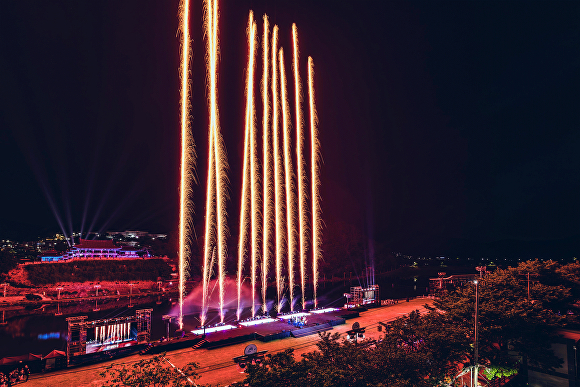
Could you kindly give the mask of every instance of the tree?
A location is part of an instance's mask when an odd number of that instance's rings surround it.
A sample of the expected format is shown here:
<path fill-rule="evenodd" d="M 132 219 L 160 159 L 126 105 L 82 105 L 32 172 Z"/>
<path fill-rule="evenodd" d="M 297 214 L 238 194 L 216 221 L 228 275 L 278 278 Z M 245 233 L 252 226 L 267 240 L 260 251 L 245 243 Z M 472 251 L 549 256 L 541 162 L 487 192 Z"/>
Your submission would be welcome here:
<path fill-rule="evenodd" d="M 268 387 L 306 385 L 310 387 L 351 386 L 382 386 L 399 387 L 410 386 L 425 387 L 439 384 L 443 379 L 452 377 L 457 371 L 457 364 L 463 360 L 469 347 L 469 342 L 465 333 L 457 329 L 447 322 L 447 316 L 434 311 L 423 315 L 416 311 L 406 316 L 395 320 L 388 331 L 378 342 L 367 340 L 356 342 L 341 340 L 340 334 L 321 333 L 316 350 L 303 355 L 300 361 L 294 360 L 293 350 L 267 355 L 262 365 L 248 365 L 246 380 L 234 386 Z"/>
<path fill-rule="evenodd" d="M 526 355 L 531 365 L 540 366 L 549 369 L 553 369 L 561 364 L 561 360 L 556 357 L 551 349 L 551 344 L 557 335 L 557 329 L 566 325 L 568 319 L 557 311 L 572 300 L 570 290 L 558 283 L 556 272 L 559 265 L 552 261 L 542 262 L 536 261 L 523 262 L 514 268 L 498 269 L 479 281 L 479 364 L 511 368 L 518 360 L 517 355 Z M 475 285 L 468 285 L 459 288 L 434 303 L 435 308 L 444 312 L 452 325 L 467 333 L 472 341 L 474 337 L 474 321 Z M 530 284 L 530 301 L 528 301 L 527 272 L 533 280 Z M 469 351 L 468 356 L 473 362 L 473 351 Z"/>
<path fill-rule="evenodd" d="M 165 354 L 161 354 L 149 359 L 142 360 L 130 366 L 112 364 L 106 368 L 106 370 L 100 374 L 103 378 L 107 378 L 106 382 L 103 386 L 114 387 L 128 386 L 133 387 L 144 387 L 148 386 L 157 387 L 163 387 L 167 386 L 171 387 L 195 385 L 199 385 L 193 383 L 199 377 L 196 371 L 198 367 L 197 363 L 191 362 L 181 369 L 174 368 L 165 361 Z"/>
<path fill-rule="evenodd" d="M 2 278 L 3 274 L 7 273 L 12 269 L 17 266 L 18 259 L 17 258 L 14 254 L 9 251 L 9 249 L 0 249 L 0 278 Z"/>

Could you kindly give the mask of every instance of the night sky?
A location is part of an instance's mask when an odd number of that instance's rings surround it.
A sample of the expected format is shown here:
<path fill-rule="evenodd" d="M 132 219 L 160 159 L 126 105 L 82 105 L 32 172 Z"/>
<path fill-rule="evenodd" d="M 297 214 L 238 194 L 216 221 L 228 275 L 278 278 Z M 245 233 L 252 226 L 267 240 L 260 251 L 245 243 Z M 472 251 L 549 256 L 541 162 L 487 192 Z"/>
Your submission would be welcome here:
<path fill-rule="evenodd" d="M 345 222 L 394 250 L 412 254 L 444 254 L 455 248 L 508 240 L 538 243 L 580 239 L 580 2 L 256 1 L 221 1 L 219 86 L 221 121 L 231 172 L 230 229 L 236 235 L 241 181 L 246 53 L 246 23 L 250 8 L 259 20 L 265 11 L 280 28 L 280 40 L 290 72 L 291 22 L 296 22 L 299 30 L 302 80 L 305 86 L 307 55 L 314 57 L 316 93 L 323 155 L 322 180 L 323 218 L 328 225 Z M 67 232 L 135 229 L 171 233 L 177 231 L 179 160 L 179 72 L 178 1 L 3 1 L 0 7 L 0 239 L 60 230 L 55 211 Z M 192 127 L 197 147 L 197 176 L 201 184 L 194 189 L 197 234 L 202 234 L 206 172 L 207 113 L 204 58 L 205 48 L 201 26 L 201 1 L 192 2 L 193 68 Z"/>

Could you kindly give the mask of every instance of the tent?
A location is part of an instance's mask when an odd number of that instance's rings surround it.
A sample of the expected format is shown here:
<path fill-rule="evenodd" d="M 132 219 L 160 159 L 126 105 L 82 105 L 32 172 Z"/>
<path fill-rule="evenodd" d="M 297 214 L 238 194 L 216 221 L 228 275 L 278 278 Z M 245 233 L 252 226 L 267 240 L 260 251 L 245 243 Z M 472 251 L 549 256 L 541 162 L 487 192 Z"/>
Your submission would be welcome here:
<path fill-rule="evenodd" d="M 42 368 L 42 356 L 30 353 L 25 355 L 5 357 L 0 360 L 0 371 L 7 373 L 11 372 L 13 369 L 21 367 L 28 365 L 31 372 L 39 372 Z"/>
<path fill-rule="evenodd" d="M 62 351 L 54 350 L 42 358 L 43 365 L 43 369 L 46 371 L 59 369 L 66 368 L 67 363 L 66 358 L 66 353 Z"/>

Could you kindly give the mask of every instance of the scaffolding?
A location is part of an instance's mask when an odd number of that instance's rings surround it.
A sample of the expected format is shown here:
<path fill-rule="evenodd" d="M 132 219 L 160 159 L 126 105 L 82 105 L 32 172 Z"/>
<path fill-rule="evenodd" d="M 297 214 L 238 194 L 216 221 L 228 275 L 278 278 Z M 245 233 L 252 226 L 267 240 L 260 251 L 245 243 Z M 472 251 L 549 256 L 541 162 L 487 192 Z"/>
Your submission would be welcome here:
<path fill-rule="evenodd" d="M 152 309 L 142 309 L 136 311 L 137 331 L 138 332 L 137 337 L 137 341 L 139 344 L 143 343 L 147 343 L 150 341 L 151 323 L 151 317 Z"/>
<path fill-rule="evenodd" d="M 131 324 L 136 324 L 137 332 L 137 344 L 149 343 L 151 335 L 151 319 L 152 309 L 142 309 L 137 311 L 134 316 L 119 317 L 99 320 L 87 321 L 88 316 L 82 316 L 70 317 L 66 319 L 68 323 L 67 350 L 67 365 L 70 364 L 70 359 L 75 356 L 79 356 L 87 354 L 87 329 L 93 329 L 97 332 L 101 331 L 105 338 L 116 337 L 126 341 Z M 123 328 L 126 323 L 128 328 L 120 331 L 119 327 Z M 99 328 L 104 329 L 100 331 Z"/>
<path fill-rule="evenodd" d="M 71 364 L 70 363 L 70 358 L 74 356 L 84 355 L 86 352 L 86 341 L 87 333 L 86 322 L 87 316 L 76 316 L 66 318 L 68 325 L 67 348 L 67 365 Z"/>
<path fill-rule="evenodd" d="M 380 305 L 379 285 L 372 285 L 364 289 L 362 286 L 350 287 L 350 292 L 347 296 L 347 306 L 350 307 L 373 304 Z"/>

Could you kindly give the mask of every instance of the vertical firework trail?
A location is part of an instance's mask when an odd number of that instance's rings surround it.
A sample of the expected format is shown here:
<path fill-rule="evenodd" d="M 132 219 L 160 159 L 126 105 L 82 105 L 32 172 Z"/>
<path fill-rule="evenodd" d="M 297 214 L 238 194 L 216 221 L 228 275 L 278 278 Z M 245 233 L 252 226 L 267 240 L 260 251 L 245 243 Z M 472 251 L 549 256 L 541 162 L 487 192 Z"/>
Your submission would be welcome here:
<path fill-rule="evenodd" d="M 263 103 L 263 209 L 262 260 L 262 311 L 264 315 L 268 312 L 266 296 L 270 256 L 269 244 L 272 224 L 272 204 L 271 161 L 269 115 L 269 97 L 268 93 L 269 61 L 269 43 L 268 38 L 269 28 L 268 17 L 264 14 L 263 57 L 262 99 Z"/>
<path fill-rule="evenodd" d="M 312 244 L 313 254 L 313 288 L 314 308 L 318 306 L 317 294 L 318 282 L 318 262 L 321 257 L 321 215 L 320 196 L 319 192 L 320 182 L 319 170 L 320 166 L 320 144 L 318 136 L 318 128 L 317 115 L 315 107 L 314 88 L 313 84 L 314 70 L 313 59 L 309 55 L 308 60 L 308 90 L 310 118 L 311 146 L 311 180 L 312 218 L 312 236 L 313 240 Z"/>
<path fill-rule="evenodd" d="M 294 268 L 295 248 L 296 244 L 295 237 L 295 210 L 293 190 L 292 161 L 290 143 L 291 132 L 290 127 L 289 107 L 288 102 L 283 50 L 281 47 L 279 52 L 280 86 L 282 113 L 285 174 L 286 208 L 287 251 L 288 255 L 289 302 L 291 311 L 294 311 L 293 297 L 294 299 Z"/>
<path fill-rule="evenodd" d="M 210 150 L 208 174 L 208 192 L 207 205 L 213 206 L 210 180 L 211 172 L 215 172 L 212 178 L 215 191 L 215 222 L 207 222 L 210 217 L 206 218 L 206 248 L 210 246 L 208 241 L 213 232 L 209 229 L 215 228 L 215 236 L 217 240 L 217 249 L 220 321 L 224 322 L 224 299 L 226 246 L 225 241 L 227 234 L 225 203 L 227 199 L 227 163 L 223 141 L 220 131 L 219 122 L 219 115 L 217 103 L 217 72 L 218 50 L 218 6 L 216 0 L 206 0 L 206 22 L 205 22 L 208 52 L 207 63 L 209 75 L 209 88 L 210 122 L 209 134 Z M 208 281 L 211 274 L 211 267 L 204 271 L 204 281 Z M 205 261 L 208 257 L 209 249 L 204 251 Z M 207 310 L 207 297 L 204 306 Z M 213 156 L 213 171 L 211 160 Z M 206 267 L 207 260 L 203 266 Z"/>
<path fill-rule="evenodd" d="M 239 321 L 242 310 L 242 290 L 245 249 L 248 232 L 248 206 L 250 206 L 250 192 L 248 182 L 250 145 L 249 140 L 251 128 L 254 124 L 253 89 L 255 61 L 254 60 L 255 50 L 255 31 L 252 12 L 250 12 L 247 32 L 248 38 L 248 47 L 249 51 L 247 72 L 246 95 L 245 130 L 243 172 L 241 200 L 239 239 L 238 246 L 238 264 L 237 287 L 238 300 L 237 317 Z"/>
<path fill-rule="evenodd" d="M 277 51 L 278 25 L 273 26 L 272 43 L 272 79 L 271 83 L 272 87 L 272 120 L 273 142 L 274 168 L 274 197 L 275 219 L 275 231 L 276 235 L 275 244 L 275 260 L 276 278 L 277 300 L 277 311 L 280 312 L 281 308 L 281 298 L 283 289 L 282 284 L 282 264 L 284 235 L 283 232 L 283 218 L 284 216 L 282 204 L 283 199 L 281 162 L 278 119 L 278 106 L 279 102 L 278 98 L 277 61 Z"/>
<path fill-rule="evenodd" d="M 254 317 L 256 310 L 255 306 L 256 286 L 256 277 L 258 261 L 259 247 L 259 242 L 258 235 L 260 231 L 259 216 L 260 218 L 260 199 L 258 194 L 260 189 L 259 182 L 259 174 L 257 156 L 256 130 L 254 122 L 252 122 L 250 134 L 250 160 L 251 200 L 251 272 L 252 294 L 252 317 Z M 254 21 L 253 26 L 254 30 L 258 29 Z M 252 105 L 252 112 L 256 108 Z"/>
<path fill-rule="evenodd" d="M 218 260 L 219 292 L 220 322 L 223 322 L 225 317 L 225 266 L 227 255 L 227 243 L 226 245 L 228 231 L 227 226 L 227 221 L 226 202 L 228 198 L 227 189 L 228 182 L 227 173 L 228 166 L 225 151 L 225 146 L 221 135 L 219 123 L 219 112 L 217 102 L 217 79 L 218 43 L 218 7 L 217 0 L 212 0 L 211 3 L 213 7 L 212 28 L 212 39 L 213 47 L 212 54 L 213 60 L 211 78 L 211 105 L 213 125 L 214 147 L 216 166 L 216 196 L 217 218 Z"/>
<path fill-rule="evenodd" d="M 180 329 L 183 329 L 183 301 L 185 290 L 185 282 L 187 275 L 187 271 L 189 264 L 189 257 L 190 251 L 188 245 L 191 229 L 191 208 L 192 204 L 190 198 L 194 173 L 195 161 L 194 145 L 190 129 L 190 104 L 189 99 L 190 93 L 189 76 L 190 50 L 189 19 L 189 0 L 182 0 L 179 7 L 180 29 L 182 39 L 181 46 L 181 64 L 180 68 L 181 86 L 181 97 L 180 101 L 181 113 L 181 148 L 180 193 L 179 236 L 179 313 L 178 322 Z"/>
<path fill-rule="evenodd" d="M 201 325 L 204 326 L 207 317 L 208 301 L 208 290 L 212 267 L 210 254 L 212 250 L 212 244 L 214 237 L 213 226 L 215 223 L 215 213 L 214 209 L 215 197 L 215 181 L 214 177 L 215 171 L 215 166 L 213 144 L 210 135 L 209 148 L 208 172 L 207 183 L 206 204 L 205 227 L 204 252 L 203 275 L 202 300 Z"/>
<path fill-rule="evenodd" d="M 295 88 L 295 105 L 296 127 L 297 168 L 298 194 L 299 239 L 300 270 L 301 274 L 302 309 L 305 309 L 306 300 L 305 293 L 306 269 L 306 237 L 307 233 L 306 214 L 306 202 L 305 179 L 306 181 L 304 162 L 304 137 L 302 125 L 301 104 L 301 90 L 299 74 L 298 41 L 298 36 L 296 24 L 292 24 L 293 50 L 293 64 Z"/>
<path fill-rule="evenodd" d="M 215 217 L 215 176 L 216 172 L 214 154 L 213 128 L 210 117 L 210 127 L 208 133 L 208 143 L 209 141 L 207 182 L 206 203 L 205 228 L 204 243 L 203 283 L 202 292 L 202 310 L 200 319 L 201 325 L 205 325 L 207 317 L 208 303 L 208 290 L 212 269 L 211 259 L 210 255 L 212 254 L 215 234 L 214 229 L 216 220 Z M 211 3 L 206 3 L 205 25 L 208 42 L 208 47 L 206 55 L 207 67 L 208 74 L 211 70 L 209 64 L 212 48 L 210 28 L 211 30 Z"/>

